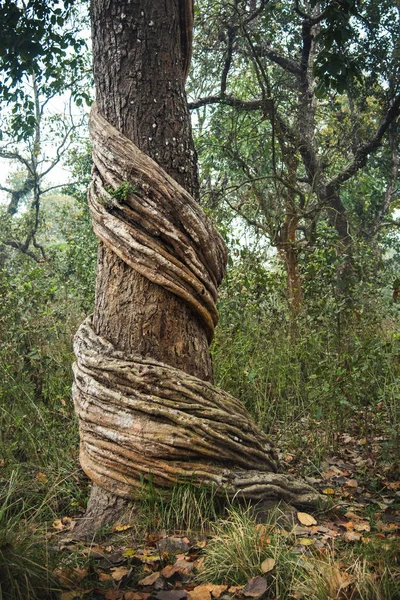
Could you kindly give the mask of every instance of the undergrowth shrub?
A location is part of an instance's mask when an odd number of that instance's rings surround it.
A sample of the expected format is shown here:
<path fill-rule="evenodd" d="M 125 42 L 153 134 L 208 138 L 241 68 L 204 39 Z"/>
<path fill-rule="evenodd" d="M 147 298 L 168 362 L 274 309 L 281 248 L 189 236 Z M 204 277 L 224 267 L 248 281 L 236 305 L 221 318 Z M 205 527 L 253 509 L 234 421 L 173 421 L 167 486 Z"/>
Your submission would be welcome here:
<path fill-rule="evenodd" d="M 348 600 L 396 600 L 400 591 L 400 579 L 398 570 L 395 570 L 394 565 L 381 565 L 377 570 L 365 560 L 360 559 L 352 554 L 339 559 L 332 550 L 325 558 L 309 557 L 303 558 L 300 563 L 302 568 L 296 581 L 294 591 L 298 593 L 298 598 L 305 600 L 335 600 L 339 599 Z M 376 554 L 377 548 L 374 548 Z"/>
<path fill-rule="evenodd" d="M 72 376 L 71 366 L 74 359 L 72 345 L 74 333 L 90 308 L 94 273 L 86 273 L 86 289 L 77 275 L 75 285 L 70 284 L 73 273 L 78 270 L 79 255 L 66 252 L 71 245 L 74 249 L 80 238 L 82 225 L 77 217 L 56 221 L 66 202 L 57 211 L 53 208 L 48 217 L 52 221 L 47 250 L 50 261 L 38 264 L 22 254 L 11 250 L 0 273 L 0 477 L 4 482 L 14 470 L 18 469 L 18 502 L 23 503 L 26 510 L 42 507 L 41 518 L 50 518 L 61 511 L 79 508 L 85 504 L 86 484 L 78 463 L 78 435 L 71 394 Z M 91 255 L 87 236 L 78 243 L 86 239 L 87 255 Z M 46 227 L 46 219 L 41 226 Z M 89 259 L 85 256 L 86 265 Z"/>
<path fill-rule="evenodd" d="M 242 400 L 259 424 L 267 431 L 282 432 L 313 430 L 319 437 L 317 446 L 322 453 L 334 446 L 337 433 L 343 431 L 343 423 L 356 423 L 361 435 L 369 436 L 383 431 L 383 449 L 399 452 L 400 394 L 400 335 L 397 327 L 399 308 L 392 300 L 383 280 L 374 286 L 361 282 L 353 292 L 354 302 L 348 306 L 337 291 L 333 270 L 318 275 L 314 265 L 304 275 L 304 299 L 302 310 L 296 316 L 295 328 L 290 326 L 292 316 L 285 295 L 285 277 L 279 262 L 266 263 L 258 253 L 245 250 L 240 261 L 232 263 L 222 287 L 219 306 L 220 320 L 213 348 L 217 383 Z"/>

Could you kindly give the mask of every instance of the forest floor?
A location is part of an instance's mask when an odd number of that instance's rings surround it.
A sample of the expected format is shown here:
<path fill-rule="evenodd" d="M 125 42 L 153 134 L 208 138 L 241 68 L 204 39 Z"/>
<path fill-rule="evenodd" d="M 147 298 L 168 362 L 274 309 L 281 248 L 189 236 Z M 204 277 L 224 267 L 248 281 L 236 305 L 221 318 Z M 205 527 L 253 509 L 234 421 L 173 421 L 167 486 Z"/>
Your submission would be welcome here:
<path fill-rule="evenodd" d="M 254 529 L 246 531 L 246 523 L 238 536 L 237 526 L 229 515 L 213 531 L 213 526 L 199 531 L 167 531 L 159 524 L 151 526 L 138 538 L 136 526 L 142 515 L 134 516 L 132 522 L 117 523 L 90 542 L 74 541 L 73 532 L 77 519 L 72 515 L 60 515 L 46 535 L 48 545 L 56 551 L 57 563 L 54 574 L 62 589 L 61 600 L 86 599 L 126 600 L 195 600 L 265 598 L 328 600 L 400 600 L 400 463 L 392 459 L 396 449 L 387 444 L 385 436 L 375 427 L 373 436 L 364 434 L 356 425 L 357 419 L 346 427 L 347 431 L 336 436 L 336 450 L 315 467 L 305 458 L 315 452 L 316 430 L 302 433 L 301 440 L 292 447 L 286 445 L 280 452 L 281 458 L 293 474 L 303 477 L 329 499 L 329 508 L 312 514 L 294 511 L 287 517 L 254 524 Z M 242 535 L 255 536 L 245 541 Z"/>

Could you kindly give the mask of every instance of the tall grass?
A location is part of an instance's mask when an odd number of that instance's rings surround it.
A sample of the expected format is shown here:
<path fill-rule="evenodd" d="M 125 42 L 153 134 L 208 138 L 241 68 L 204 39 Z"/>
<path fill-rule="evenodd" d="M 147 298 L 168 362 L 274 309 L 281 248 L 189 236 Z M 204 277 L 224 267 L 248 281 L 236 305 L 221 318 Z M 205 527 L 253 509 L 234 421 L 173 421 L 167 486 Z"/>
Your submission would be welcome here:
<path fill-rule="evenodd" d="M 16 499 L 18 483 L 15 471 L 11 475 L 8 485 L 0 486 L 0 599 L 5 600 L 44 600 L 56 597 L 57 585 L 52 577 L 45 545 L 36 530 L 32 521 L 28 518 L 29 512 L 25 512 L 23 503 Z"/>
<path fill-rule="evenodd" d="M 306 600 L 395 600 L 400 593 L 400 572 L 396 553 L 397 543 L 385 541 L 384 545 L 392 548 L 382 552 L 382 544 L 372 540 L 368 545 L 368 557 L 349 550 L 326 547 L 324 552 L 297 554 L 293 551 L 293 546 L 296 542 L 296 535 L 280 526 L 281 516 L 278 511 L 272 512 L 267 522 L 262 524 L 257 524 L 250 509 L 236 507 L 231 509 L 227 517 L 216 522 L 213 527 L 213 536 L 205 548 L 204 565 L 198 575 L 199 582 L 232 585 L 246 585 L 249 579 L 258 576 L 265 577 L 268 586 L 267 597 L 283 600 L 299 599 Z M 263 568 L 263 562 L 269 558 L 268 569 Z"/>
<path fill-rule="evenodd" d="M 151 473 L 146 478 L 142 478 L 141 485 L 135 504 L 140 517 L 141 529 L 153 531 L 165 530 L 170 532 L 191 534 L 191 532 L 202 533 L 210 532 L 211 524 L 225 513 L 228 500 L 217 494 L 216 488 L 210 487 L 197 487 L 189 481 L 181 483 L 177 483 L 169 489 L 160 489 L 153 485 Z"/>

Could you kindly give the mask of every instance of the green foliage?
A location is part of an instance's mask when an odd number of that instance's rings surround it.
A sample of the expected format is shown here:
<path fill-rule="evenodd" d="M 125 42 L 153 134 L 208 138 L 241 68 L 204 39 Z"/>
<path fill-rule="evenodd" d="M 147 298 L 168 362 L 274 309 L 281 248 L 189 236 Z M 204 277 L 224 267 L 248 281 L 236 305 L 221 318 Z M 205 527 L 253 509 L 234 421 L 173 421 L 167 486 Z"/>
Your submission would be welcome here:
<path fill-rule="evenodd" d="M 399 14 L 391 2 L 371 0 L 361 3 L 353 0 L 337 3 L 328 2 L 305 4 L 228 2 L 224 6 L 204 0 L 199 3 L 197 28 L 198 50 L 189 86 L 196 112 L 195 133 L 199 153 L 204 201 L 224 221 L 246 223 L 254 238 L 275 247 L 288 272 L 288 282 L 298 281 L 305 253 L 312 255 L 324 244 L 324 233 L 334 226 L 338 235 L 334 241 L 337 255 L 334 259 L 336 284 L 351 305 L 355 284 L 361 282 L 360 269 L 353 269 L 354 247 L 363 242 L 379 244 L 396 208 L 397 139 L 399 47 Z M 299 299 L 292 294 L 293 311 L 297 312 Z"/>
<path fill-rule="evenodd" d="M 0 91 L 3 100 L 13 105 L 13 119 L 12 128 L 15 134 L 19 133 L 20 137 L 31 135 L 36 125 L 34 101 L 25 85 L 27 78 L 34 77 L 36 83 L 48 96 L 65 91 L 70 84 L 70 74 L 75 80 L 75 85 L 80 78 L 77 74 L 87 70 L 86 43 L 84 36 L 78 33 L 77 19 L 78 13 L 82 17 L 84 3 L 79 0 L 45 0 L 30 0 L 25 3 L 15 1 L 5 2 L 0 5 L 0 18 L 2 25 L 2 33 L 0 45 L 0 71 L 3 75 Z M 84 100 L 90 102 L 88 91 L 79 84 L 71 87 L 74 98 L 80 103 Z"/>
<path fill-rule="evenodd" d="M 390 286 L 394 276 L 388 263 L 378 279 L 376 257 L 361 250 L 360 258 L 363 268 L 363 280 L 354 287 L 355 305 L 344 309 L 344 300 L 336 288 L 335 277 L 337 257 L 334 246 L 327 237 L 323 245 L 303 259 L 302 274 L 305 294 L 301 311 L 297 316 L 295 331 L 291 327 L 291 316 L 284 290 L 284 275 L 276 259 L 268 262 L 260 252 L 242 249 L 240 258 L 231 265 L 220 295 L 220 325 L 217 329 L 213 350 L 217 383 L 242 400 L 258 422 L 269 431 L 289 432 L 302 422 L 304 427 L 315 429 L 319 442 L 314 459 L 333 447 L 336 434 L 348 419 L 358 419 L 361 434 L 370 436 L 383 425 L 387 438 L 387 448 L 399 452 L 399 384 L 400 366 L 398 360 L 400 349 L 397 327 L 398 305 L 391 300 Z M 378 404 L 384 411 L 374 420 L 369 417 Z"/>
<path fill-rule="evenodd" d="M 110 186 L 106 187 L 106 191 L 109 193 L 112 198 L 114 198 L 119 202 L 124 203 L 128 199 L 129 195 L 135 192 L 136 189 L 130 182 L 126 181 L 121 183 L 118 187 L 114 189 Z"/>
<path fill-rule="evenodd" d="M 94 291 L 94 272 L 96 253 L 96 242 L 90 229 L 86 206 L 81 208 L 70 197 L 57 197 L 44 202 L 43 220 L 40 235 L 47 235 L 51 261 L 39 264 L 19 252 L 11 254 L 0 272 L 1 301 L 0 308 L 0 460 L 4 461 L 3 476 L 7 477 L 13 470 L 18 469 L 18 494 L 14 501 L 24 505 L 24 510 L 40 511 L 40 518 L 50 518 L 64 510 L 77 510 L 83 505 L 86 492 L 78 462 L 78 435 L 71 397 L 73 351 L 72 346 L 73 335 L 86 314 L 92 310 Z M 44 473 L 46 482 L 37 479 L 37 473 Z"/>

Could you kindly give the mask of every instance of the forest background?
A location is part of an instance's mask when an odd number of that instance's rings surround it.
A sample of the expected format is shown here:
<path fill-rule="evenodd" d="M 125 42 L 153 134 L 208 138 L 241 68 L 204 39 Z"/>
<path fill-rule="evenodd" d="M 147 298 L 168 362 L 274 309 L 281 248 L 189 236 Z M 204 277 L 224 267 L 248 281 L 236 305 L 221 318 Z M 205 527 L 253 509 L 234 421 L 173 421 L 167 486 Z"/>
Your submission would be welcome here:
<path fill-rule="evenodd" d="M 398 8 L 385 1 L 327 3 L 321 14 L 314 5 L 237 0 L 221 3 L 202 0 L 196 4 L 194 57 L 187 87 L 199 164 L 202 205 L 215 221 L 229 248 L 229 268 L 219 298 L 220 321 L 213 346 L 216 383 L 243 401 L 261 427 L 273 436 L 287 466 L 338 498 L 365 498 L 370 529 L 379 521 L 383 494 L 394 516 L 399 506 L 400 411 L 399 254 L 399 165 L 400 49 Z M 72 338 L 82 319 L 93 310 L 97 244 L 85 200 L 92 160 L 86 130 L 87 107 L 93 102 L 85 3 L 26 3 L 23 19 L 13 2 L 0 6 L 2 19 L 7 26 L 0 50 L 2 84 L 0 159 L 3 163 L 0 245 L 0 410 L 1 544 L 26 543 L 27 528 L 81 513 L 87 500 L 88 484 L 78 465 L 78 437 L 71 396 Z M 385 536 L 398 530 L 384 531 L 387 559 L 379 573 L 395 568 L 391 542 Z M 162 528 L 167 513 L 164 501 L 149 518 L 154 528 Z M 182 529 L 185 525 L 182 511 L 166 527 Z M 59 165 L 67 166 L 72 184 L 62 179 Z M 355 465 L 351 475 L 345 475 L 341 460 Z M 378 538 L 376 555 L 383 553 Z"/>

